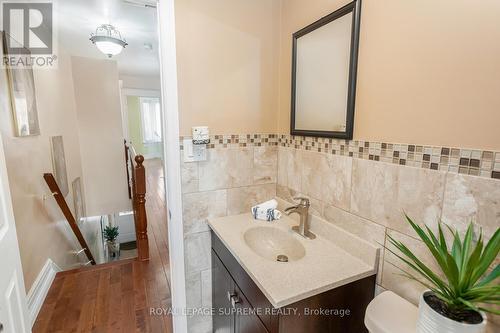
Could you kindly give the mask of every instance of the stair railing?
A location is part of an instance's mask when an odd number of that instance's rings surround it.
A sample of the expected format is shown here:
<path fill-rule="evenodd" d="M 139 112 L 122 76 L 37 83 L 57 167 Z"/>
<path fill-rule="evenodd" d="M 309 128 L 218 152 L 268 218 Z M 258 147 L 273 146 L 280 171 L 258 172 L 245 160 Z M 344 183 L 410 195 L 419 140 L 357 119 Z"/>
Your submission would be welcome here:
<path fill-rule="evenodd" d="M 134 219 L 136 234 L 136 238 L 138 253 L 138 259 L 142 261 L 149 260 L 149 246 L 147 228 L 147 217 L 145 204 L 146 202 L 146 171 L 143 163 L 145 158 L 141 155 L 137 154 L 133 146 L 125 143 L 126 149 L 126 156 L 128 159 L 131 167 L 129 184 L 131 189 L 132 197 L 132 203 L 134 214 Z"/>
<path fill-rule="evenodd" d="M 68 205 L 52 173 L 45 173 L 43 176 L 58 205 L 70 226 L 79 243 L 86 255 L 89 261 L 92 265 L 96 265 L 96 262 L 91 252 L 87 243 L 84 238 Z"/>

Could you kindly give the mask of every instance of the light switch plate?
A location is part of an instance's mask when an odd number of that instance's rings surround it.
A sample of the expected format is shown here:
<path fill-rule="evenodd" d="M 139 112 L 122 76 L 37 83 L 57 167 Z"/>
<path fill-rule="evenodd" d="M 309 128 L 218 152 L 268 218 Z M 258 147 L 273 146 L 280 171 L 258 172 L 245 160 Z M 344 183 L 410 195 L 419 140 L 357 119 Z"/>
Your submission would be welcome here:
<path fill-rule="evenodd" d="M 184 162 L 191 162 L 206 161 L 207 159 L 207 150 L 206 145 L 194 145 L 192 140 L 190 139 L 185 139 L 183 140 Z"/>

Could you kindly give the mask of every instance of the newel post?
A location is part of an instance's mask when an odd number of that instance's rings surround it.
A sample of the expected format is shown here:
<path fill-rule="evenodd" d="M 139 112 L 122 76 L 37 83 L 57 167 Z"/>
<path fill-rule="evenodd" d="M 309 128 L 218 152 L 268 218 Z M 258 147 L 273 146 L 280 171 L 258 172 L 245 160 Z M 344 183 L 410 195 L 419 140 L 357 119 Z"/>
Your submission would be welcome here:
<path fill-rule="evenodd" d="M 149 260 L 149 250 L 147 228 L 147 219 L 145 203 L 146 201 L 145 197 L 146 193 L 146 180 L 145 167 L 143 166 L 144 158 L 142 155 L 138 155 L 134 158 L 137 164 L 135 167 L 135 188 L 136 194 L 134 202 L 133 202 L 135 214 L 135 225 L 137 238 L 138 258 L 142 261 Z"/>

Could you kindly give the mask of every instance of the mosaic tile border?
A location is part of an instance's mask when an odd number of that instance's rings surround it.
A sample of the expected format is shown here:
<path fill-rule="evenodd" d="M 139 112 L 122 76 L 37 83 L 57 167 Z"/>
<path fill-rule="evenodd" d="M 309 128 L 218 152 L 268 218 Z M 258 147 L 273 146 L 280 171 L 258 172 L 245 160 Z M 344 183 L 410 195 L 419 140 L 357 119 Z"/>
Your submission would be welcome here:
<path fill-rule="evenodd" d="M 235 134 L 231 135 L 210 135 L 210 143 L 206 145 L 208 149 L 231 148 L 253 147 L 268 146 L 278 146 L 278 139 L 279 135 L 275 134 Z M 183 139 L 191 139 L 191 136 L 180 136 L 180 149 L 183 150 Z"/>
<path fill-rule="evenodd" d="M 333 154 L 357 158 L 435 170 L 439 170 L 488 178 L 500 179 L 500 152 L 437 146 L 360 141 L 286 135 L 282 134 L 234 134 L 232 135 L 210 135 L 211 143 L 207 145 L 208 149 L 233 148 L 271 146 L 278 146 Z M 180 136 L 181 150 L 183 149 L 182 140 L 191 137 L 187 136 Z"/>
<path fill-rule="evenodd" d="M 328 153 L 396 164 L 435 170 L 439 170 L 488 178 L 500 179 L 500 152 L 422 145 L 385 143 L 381 142 L 357 141 L 285 135 L 279 135 L 279 146 Z"/>

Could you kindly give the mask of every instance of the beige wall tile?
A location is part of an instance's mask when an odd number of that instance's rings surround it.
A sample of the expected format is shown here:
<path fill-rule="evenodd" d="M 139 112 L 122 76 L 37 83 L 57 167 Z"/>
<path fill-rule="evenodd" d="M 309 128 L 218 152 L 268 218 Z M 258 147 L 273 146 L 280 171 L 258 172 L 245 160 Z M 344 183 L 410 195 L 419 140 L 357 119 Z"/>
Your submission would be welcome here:
<path fill-rule="evenodd" d="M 205 191 L 228 188 L 231 182 L 231 178 L 228 171 L 229 159 L 229 149 L 212 149 L 207 151 L 207 160 L 199 163 L 199 191 Z"/>
<path fill-rule="evenodd" d="M 446 179 L 446 184 L 442 220 L 446 223 L 456 228 L 461 231 L 465 231 L 471 220 L 482 227 L 486 237 L 490 238 L 500 225 L 500 180 L 482 178 L 473 176 L 462 175 L 449 173 Z"/>
<path fill-rule="evenodd" d="M 326 162 L 326 164 L 322 165 L 320 172 L 322 176 L 322 195 L 321 199 L 327 203 L 347 210 L 350 208 L 351 190 L 352 167 L 353 159 L 349 157 L 326 154 L 321 154 L 326 158 L 321 162 Z"/>
<path fill-rule="evenodd" d="M 184 238 L 185 268 L 186 274 L 190 275 L 189 274 L 209 269 L 211 266 L 211 243 L 210 232 L 203 232 L 187 235 L 186 234 Z"/>
<path fill-rule="evenodd" d="M 229 173 L 230 178 L 230 182 L 229 187 L 235 187 L 251 185 L 253 184 L 254 168 L 254 148 L 240 148 L 238 149 L 229 149 L 229 158 L 228 162 L 227 169 L 222 171 Z"/>
<path fill-rule="evenodd" d="M 247 186 L 253 184 L 253 168 L 254 152 L 253 148 L 236 148 L 234 149 L 212 149 L 208 150 L 207 161 L 199 162 L 199 191 L 205 191 L 242 186 Z"/>
<path fill-rule="evenodd" d="M 227 194 L 226 190 L 217 190 L 219 191 L 214 191 L 190 193 L 183 195 L 183 211 L 184 233 L 188 234 L 210 230 L 207 224 L 207 218 L 225 216 L 227 213 Z"/>
<path fill-rule="evenodd" d="M 390 290 L 407 300 L 417 306 L 419 301 L 420 296 L 427 288 L 418 283 L 403 276 L 401 276 L 401 273 L 397 268 L 390 264 L 386 262 L 384 266 L 384 269 L 382 277 L 382 285 L 384 289 Z"/>
<path fill-rule="evenodd" d="M 212 270 L 210 269 L 201 272 L 201 306 L 207 308 L 211 308 L 212 306 Z"/>
<path fill-rule="evenodd" d="M 385 232 L 386 228 L 383 226 L 355 215 L 331 205 L 326 205 L 324 211 L 324 216 L 326 221 L 333 223 L 351 233 L 356 235 L 365 240 L 378 247 L 383 247 L 385 239 Z"/>
<path fill-rule="evenodd" d="M 262 147 L 254 147 L 254 166 L 253 184 L 261 184 L 276 183 L 277 179 L 278 152 L 278 148 L 275 146 L 266 146 Z"/>
<path fill-rule="evenodd" d="M 383 271 L 384 258 L 384 251 L 383 247 L 384 245 L 386 228 L 383 226 L 362 218 L 338 208 L 327 204 L 324 208 L 324 216 L 325 220 L 336 225 L 350 233 L 351 233 L 369 242 L 373 245 L 381 249 L 380 254 L 379 264 L 377 278 L 377 283 L 381 283 Z"/>
<path fill-rule="evenodd" d="M 289 148 L 279 147 L 278 150 L 278 165 L 277 184 L 280 185 L 288 187 L 288 158 L 290 154 L 290 149 Z"/>
<path fill-rule="evenodd" d="M 186 304 L 187 308 L 198 308 L 202 306 L 202 289 L 200 276 L 200 272 L 195 272 L 186 275 Z"/>
<path fill-rule="evenodd" d="M 323 208 L 324 204 L 323 201 L 313 198 L 302 193 L 297 192 L 285 186 L 277 185 L 277 197 L 278 197 L 288 202 L 288 206 L 298 203 L 294 198 L 301 197 L 305 197 L 309 198 L 311 206 L 309 210 L 310 214 L 321 217 L 323 216 Z"/>
<path fill-rule="evenodd" d="M 445 172 L 394 165 L 366 160 L 354 159 L 353 166 L 351 210 L 355 214 L 410 235 L 415 234 L 404 218 L 404 211 L 418 223 L 423 224 L 435 225 L 439 219 L 441 213 L 446 173 Z"/>
<path fill-rule="evenodd" d="M 232 214 L 237 214 L 249 211 L 250 207 L 256 203 L 271 199 L 276 196 L 276 190 L 278 155 L 277 147 L 258 147 L 250 148 L 212 149 L 208 151 L 208 161 L 197 163 L 182 163 L 183 210 L 185 245 L 186 283 L 189 290 L 187 296 L 188 305 L 211 307 L 211 264 L 210 235 L 207 223 L 207 218 Z M 211 332 L 211 316 L 193 316 L 188 319 L 188 325 L 193 332 Z"/>
<path fill-rule="evenodd" d="M 191 333 L 213 333 L 212 326 L 212 320 L 211 316 L 198 315 L 194 315 L 192 316 L 188 316 L 188 332 Z"/>
<path fill-rule="evenodd" d="M 313 198 L 318 199 L 322 198 L 323 181 L 323 177 L 322 172 L 326 163 L 325 162 L 325 156 L 320 153 L 308 151 L 301 151 L 301 175 L 300 173 L 301 181 L 301 192 L 306 195 Z"/>
<path fill-rule="evenodd" d="M 287 166 L 286 170 L 287 174 L 286 178 L 288 183 L 286 184 L 289 188 L 294 190 L 298 192 L 302 192 L 301 182 L 302 184 L 302 151 L 294 149 L 287 150 L 287 155 L 288 155 L 286 160 Z"/>
<path fill-rule="evenodd" d="M 264 201 L 270 200 L 276 196 L 276 184 L 265 184 L 263 185 L 259 185 L 229 189 L 227 195 L 228 209 L 228 215 L 234 215 L 243 213 L 250 212 L 250 208 L 255 205 Z"/>
<path fill-rule="evenodd" d="M 409 167 L 399 166 L 398 193 L 398 206 L 402 209 L 416 222 L 430 226 L 436 226 L 441 215 L 443 204 L 443 196 L 446 177 L 446 172 Z M 413 236 L 417 236 L 414 231 L 404 218 L 400 218 L 401 214 L 398 212 L 394 219 L 390 220 L 389 227 Z"/>
<path fill-rule="evenodd" d="M 391 290 L 414 304 L 418 304 L 419 298 L 422 292 L 427 289 L 424 285 L 400 275 L 403 273 L 397 268 L 400 268 L 412 274 L 416 277 L 419 277 L 417 273 L 386 249 L 384 256 L 384 263 L 382 281 L 382 286 L 387 289 Z M 396 231 L 388 230 L 387 234 L 406 245 L 421 261 L 428 265 L 434 272 L 441 272 L 429 251 L 422 241 L 405 235 Z M 399 253 L 393 245 L 392 247 L 387 237 L 386 242 L 386 247 L 397 253 Z"/>
<path fill-rule="evenodd" d="M 191 163 L 181 162 L 181 179 L 182 193 L 188 193 L 197 192 L 199 189 L 199 181 L 198 164 L 197 162 Z"/>
<path fill-rule="evenodd" d="M 397 199 L 397 191 L 395 190 L 398 176 L 397 171 L 397 167 L 383 163 L 378 163 L 356 159 L 353 163 L 351 209 L 353 213 L 387 226 L 389 216 L 388 212 L 393 212 Z"/>
<path fill-rule="evenodd" d="M 293 202 L 293 198 L 297 196 L 298 194 L 299 193 L 295 191 L 287 187 L 288 186 L 277 185 L 277 196 L 288 202 Z"/>

